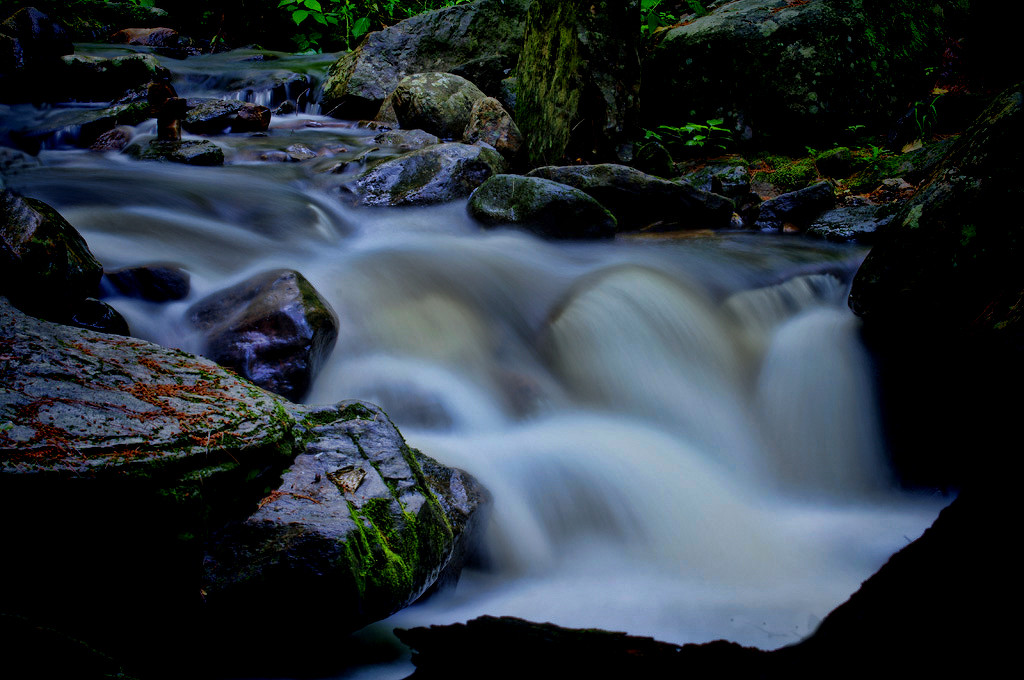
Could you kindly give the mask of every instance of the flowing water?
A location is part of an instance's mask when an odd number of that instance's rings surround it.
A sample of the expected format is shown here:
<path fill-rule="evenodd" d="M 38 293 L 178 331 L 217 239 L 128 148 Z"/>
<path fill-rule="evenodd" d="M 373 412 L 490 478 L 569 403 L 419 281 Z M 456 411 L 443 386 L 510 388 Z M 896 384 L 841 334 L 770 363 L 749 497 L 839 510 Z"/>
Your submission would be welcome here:
<path fill-rule="evenodd" d="M 74 130 L 55 138 L 39 156 L 40 164 L 7 177 L 9 187 L 52 204 L 79 229 L 106 268 L 161 262 L 178 262 L 191 273 L 193 289 L 187 301 L 161 305 L 111 297 L 138 336 L 196 352 L 203 349 L 184 321 L 187 307 L 203 296 L 264 270 L 287 266 L 303 273 L 332 305 L 340 320 L 340 336 L 307 401 L 319 403 L 357 397 L 382 404 L 413 446 L 477 476 L 495 497 L 482 560 L 454 588 L 358 633 L 367 658 L 356 660 L 345 676 L 402 677 L 410 671 L 407 655 L 388 633 L 392 628 L 463 621 L 482 614 L 513 615 L 570 626 L 608 628 L 680 643 L 724 638 L 771 649 L 798 641 L 898 549 L 920 534 L 947 500 L 898 491 L 886 467 L 869 364 L 845 300 L 850 279 L 865 251 L 790 238 L 727 234 L 591 243 L 552 243 L 510 230 L 480 231 L 461 202 L 428 208 L 353 209 L 338 192 L 373 147 L 371 131 L 319 115 L 308 92 L 329 59 L 288 57 L 256 62 L 243 52 L 168 63 L 182 96 L 210 93 L 274 104 L 285 96 L 309 100 L 301 114 L 276 116 L 267 136 L 216 136 L 229 161 L 223 169 L 142 163 L 69 147 Z M 266 162 L 261 155 L 297 143 L 318 151 L 320 158 L 303 163 Z M 11 128 L 53 113 L 9 106 L 0 123 Z M 340 174 L 321 171 L 352 158 L 352 167 Z M 135 131 L 152 134 L 152 121 Z"/>

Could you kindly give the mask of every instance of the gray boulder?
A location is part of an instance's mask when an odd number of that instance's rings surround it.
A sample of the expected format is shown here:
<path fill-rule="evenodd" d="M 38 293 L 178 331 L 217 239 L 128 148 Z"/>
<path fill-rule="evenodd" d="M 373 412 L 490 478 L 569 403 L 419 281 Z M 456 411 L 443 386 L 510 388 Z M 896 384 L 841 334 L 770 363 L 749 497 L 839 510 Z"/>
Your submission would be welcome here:
<path fill-rule="evenodd" d="M 931 87 L 924 70 L 942 54 L 946 36 L 955 35 L 964 4 L 958 0 L 913 0 L 897 3 L 875 0 L 852 3 L 845 0 L 811 0 L 799 3 L 783 3 L 776 0 L 740 0 L 718 4 L 709 14 L 657 34 L 654 48 L 645 64 L 643 90 L 645 127 L 723 118 L 739 132 L 802 140 L 833 140 L 850 125 L 886 125 L 900 115 L 907 103 Z"/>
<path fill-rule="evenodd" d="M 209 98 L 188 98 L 186 102 L 186 112 L 181 124 L 184 129 L 195 134 L 217 134 L 229 128 L 234 132 L 257 132 L 267 130 L 271 119 L 271 110 L 267 107 L 238 100 L 224 100 Z"/>
<path fill-rule="evenodd" d="M 879 208 L 875 206 L 856 206 L 852 207 L 841 207 L 829 210 L 812 221 L 805 231 L 807 236 L 833 242 L 851 242 L 870 244 L 874 242 L 878 229 L 892 221 L 892 215 L 879 216 Z"/>
<path fill-rule="evenodd" d="M 490 149 L 458 143 L 444 143 L 408 153 L 386 161 L 364 171 L 355 180 L 349 190 L 354 192 L 356 203 L 368 206 L 425 205 L 447 202 L 468 196 L 489 177 L 505 170 L 505 162 L 497 152 Z"/>
<path fill-rule="evenodd" d="M 522 45 L 526 12 L 533 0 L 481 0 L 421 14 L 367 36 L 357 49 L 343 56 L 331 66 L 320 92 L 321 108 L 330 115 L 350 119 L 370 119 L 377 113 L 383 101 L 407 74 L 425 72 L 448 72 L 481 59 L 501 55 L 510 55 L 502 70 L 513 67 Z"/>
<path fill-rule="evenodd" d="M 614 216 L 598 202 L 579 189 L 542 178 L 513 175 L 495 175 L 482 184 L 471 196 L 468 206 L 470 215 L 487 227 L 514 225 L 546 238 L 565 239 L 585 239 L 612 238 L 616 232 L 616 221 Z"/>
<path fill-rule="evenodd" d="M 818 216 L 835 205 L 835 194 L 832 185 L 827 182 L 820 182 L 811 186 L 764 201 L 761 205 L 755 227 L 763 231 L 781 231 L 788 225 L 802 230 Z"/>
<path fill-rule="evenodd" d="M 529 11 L 522 54 L 517 70 L 518 84 L 515 117 L 526 139 L 528 160 L 533 165 L 560 164 L 566 159 L 581 159 L 588 162 L 631 162 L 633 154 L 631 141 L 635 134 L 639 111 L 640 65 L 637 49 L 640 0 L 597 1 L 585 0 L 536 0 Z"/>
<path fill-rule="evenodd" d="M 382 105 L 383 117 L 378 115 L 379 119 L 388 120 L 392 117 L 402 128 L 421 129 L 447 140 L 460 140 L 468 124 L 474 104 L 486 96 L 472 83 L 461 77 L 448 73 L 431 72 L 414 74 L 403 78 Z"/>
<path fill-rule="evenodd" d="M 301 399 L 308 390 L 318 370 L 332 349 L 338 333 L 338 319 L 330 305 L 300 273 L 290 270 L 274 270 L 253 277 L 228 289 L 212 294 L 193 305 L 187 312 L 190 322 L 205 335 L 206 355 L 220 364 L 231 368 L 263 388 L 294 401 Z"/>
<path fill-rule="evenodd" d="M 615 164 L 600 164 L 588 166 L 548 166 L 532 170 L 527 176 L 547 179 L 577 188 L 595 199 L 614 214 L 621 230 L 637 230 L 657 225 L 658 229 L 679 228 L 728 228 L 735 208 L 732 201 L 719 195 L 697 189 L 687 183 L 665 180 L 629 167 Z"/>
<path fill-rule="evenodd" d="M 436 136 L 422 130 L 391 130 L 381 133 L 374 137 L 374 143 L 383 147 L 389 147 L 397 150 L 402 153 L 426 148 L 440 143 L 440 139 Z"/>

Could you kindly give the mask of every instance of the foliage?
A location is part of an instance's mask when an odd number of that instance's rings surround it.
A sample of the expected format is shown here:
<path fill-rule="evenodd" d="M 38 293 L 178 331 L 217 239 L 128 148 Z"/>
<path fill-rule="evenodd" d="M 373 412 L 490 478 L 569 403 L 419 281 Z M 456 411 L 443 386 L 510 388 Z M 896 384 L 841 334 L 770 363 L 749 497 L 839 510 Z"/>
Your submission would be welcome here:
<path fill-rule="evenodd" d="M 641 33 L 643 37 L 648 37 L 654 33 L 657 29 L 671 24 L 676 22 L 676 17 L 669 12 L 658 10 L 659 6 L 662 4 L 663 0 L 641 0 Z"/>
<path fill-rule="evenodd" d="M 938 115 L 936 104 L 943 95 L 937 94 L 930 102 L 926 101 L 918 101 L 913 104 L 911 114 L 919 139 L 924 139 L 930 136 L 932 129 L 937 121 Z"/>
<path fill-rule="evenodd" d="M 724 119 L 708 119 L 705 124 L 691 122 L 679 127 L 664 125 L 659 126 L 657 130 L 645 130 L 645 141 L 656 141 L 667 147 L 695 147 L 700 150 L 706 147 L 711 147 L 724 152 L 732 141 L 732 133 L 728 128 L 722 127 Z"/>

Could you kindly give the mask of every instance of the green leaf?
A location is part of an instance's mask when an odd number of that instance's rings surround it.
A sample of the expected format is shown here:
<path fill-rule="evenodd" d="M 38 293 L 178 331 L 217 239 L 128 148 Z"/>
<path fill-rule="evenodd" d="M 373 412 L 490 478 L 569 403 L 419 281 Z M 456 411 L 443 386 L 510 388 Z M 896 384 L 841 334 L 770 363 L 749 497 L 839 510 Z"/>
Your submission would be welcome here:
<path fill-rule="evenodd" d="M 284 7 L 289 5 L 293 5 L 295 4 L 295 0 L 280 0 L 278 7 Z"/>
<path fill-rule="evenodd" d="M 715 126 L 719 126 L 723 124 L 724 120 L 724 119 L 719 118 L 721 119 L 711 119 L 707 120 L 708 127 L 709 126 L 713 127 Z"/>
<path fill-rule="evenodd" d="M 322 6 L 318 0 L 302 0 L 305 7 L 316 12 L 322 12 Z"/>
<path fill-rule="evenodd" d="M 370 27 L 370 19 L 367 17 L 362 17 L 353 24 L 351 32 L 353 37 L 360 37 L 368 31 Z"/>
<path fill-rule="evenodd" d="M 293 22 L 297 25 L 301 24 L 310 14 L 307 10 L 297 10 L 292 13 L 292 18 Z"/>
<path fill-rule="evenodd" d="M 333 15 L 325 15 L 325 18 L 328 24 L 337 26 L 339 24 L 339 20 L 337 16 Z"/>
<path fill-rule="evenodd" d="M 327 25 L 327 21 L 325 16 L 320 13 L 312 13 L 311 15 L 315 21 L 323 25 Z"/>

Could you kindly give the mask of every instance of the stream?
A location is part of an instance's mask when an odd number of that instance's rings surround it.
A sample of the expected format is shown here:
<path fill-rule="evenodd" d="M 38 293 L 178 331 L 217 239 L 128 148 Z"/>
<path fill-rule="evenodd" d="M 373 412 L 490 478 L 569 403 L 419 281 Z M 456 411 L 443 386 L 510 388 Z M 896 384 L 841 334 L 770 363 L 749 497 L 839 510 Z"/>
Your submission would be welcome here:
<path fill-rule="evenodd" d="M 135 161 L 119 154 L 75 149 L 73 129 L 54 137 L 39 155 L 39 164 L 6 177 L 8 187 L 53 205 L 80 231 L 106 269 L 170 261 L 190 272 L 193 290 L 185 301 L 162 305 L 120 297 L 107 298 L 141 338 L 199 353 L 204 348 L 185 322 L 185 309 L 204 296 L 270 268 L 299 270 L 332 305 L 340 320 L 339 341 L 306 400 L 314 404 L 361 398 L 382 405 L 413 447 L 476 476 L 495 496 L 483 555 L 455 587 L 357 633 L 363 652 L 339 677 L 401 677 L 412 671 L 407 652 L 390 634 L 392 628 L 451 623 L 487 614 L 622 631 L 682 644 L 724 638 L 770 650 L 799 641 L 896 551 L 921 534 L 950 498 L 899 490 L 885 461 L 870 361 L 858 338 L 859 322 L 845 306 L 849 283 L 866 250 L 789 237 L 709 232 L 586 243 L 550 242 L 513 230 L 484 231 L 467 216 L 465 201 L 425 208 L 352 208 L 339 193 L 365 158 L 392 156 L 394 149 L 374 148 L 372 131 L 321 115 L 311 94 L 332 57 L 279 55 L 253 62 L 254 50 L 180 60 L 164 59 L 180 95 L 242 98 L 275 107 L 285 98 L 298 99 L 299 113 L 275 116 L 266 135 L 225 134 L 211 138 L 226 151 L 226 167 L 204 168 Z M 20 106 L 0 107 L 0 128 L 39 122 L 55 112 Z M 320 154 L 300 164 L 262 160 L 298 142 Z M 124 49 L 90 44 L 79 51 L 112 55 Z M 154 134 L 155 120 L 136 127 L 136 134 Z M 343 174 L 323 171 L 354 158 Z"/>

